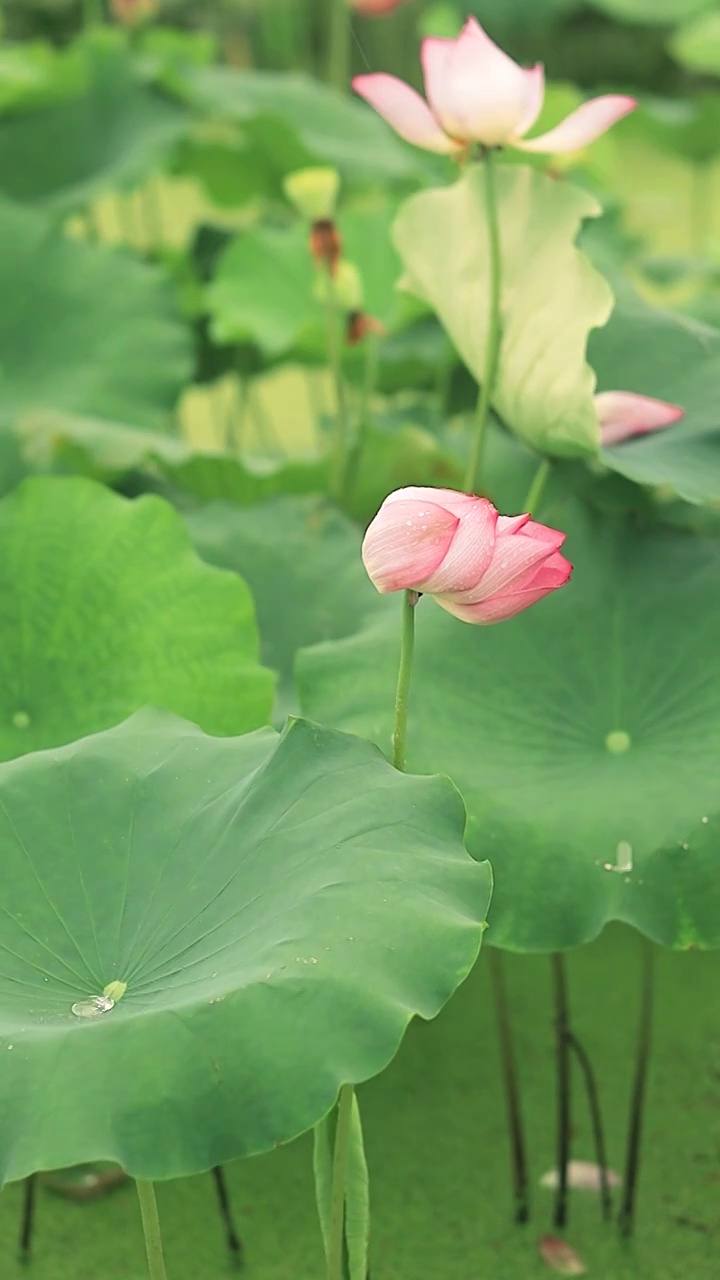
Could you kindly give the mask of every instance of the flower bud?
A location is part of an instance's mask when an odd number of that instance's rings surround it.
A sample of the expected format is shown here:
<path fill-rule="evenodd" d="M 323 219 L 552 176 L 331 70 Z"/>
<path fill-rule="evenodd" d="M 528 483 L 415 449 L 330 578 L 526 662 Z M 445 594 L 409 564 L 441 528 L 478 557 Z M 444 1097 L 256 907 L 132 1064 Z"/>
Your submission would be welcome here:
<path fill-rule="evenodd" d="M 283 181 L 283 189 L 287 197 L 301 216 L 310 223 L 332 221 L 336 209 L 340 186 L 340 176 L 334 168 L 308 167 L 289 174 Z"/>
<path fill-rule="evenodd" d="M 631 438 L 670 426 L 684 416 L 684 410 L 678 406 L 659 400 L 627 392 L 610 391 L 597 394 L 593 400 L 600 424 L 601 445 L 605 447 L 620 443 Z"/>
<path fill-rule="evenodd" d="M 111 0 L 110 7 L 113 18 L 127 26 L 139 25 L 150 20 L 160 11 L 160 0 Z"/>
<path fill-rule="evenodd" d="M 500 516 L 488 499 L 444 489 L 411 487 L 391 492 L 367 530 L 362 548 L 363 562 L 371 580 L 381 594 L 404 589 L 434 596 L 439 606 L 465 622 L 487 624 L 508 619 L 568 582 L 573 567 L 559 552 L 566 535 L 534 521 L 526 514 L 510 517 Z"/>

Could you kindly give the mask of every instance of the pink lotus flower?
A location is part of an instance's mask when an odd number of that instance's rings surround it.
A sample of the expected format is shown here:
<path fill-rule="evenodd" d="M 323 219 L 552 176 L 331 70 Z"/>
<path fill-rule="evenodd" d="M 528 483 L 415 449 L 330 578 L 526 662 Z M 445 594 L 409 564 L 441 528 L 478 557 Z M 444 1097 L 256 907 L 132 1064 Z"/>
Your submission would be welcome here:
<path fill-rule="evenodd" d="M 598 394 L 594 399 L 601 430 L 601 445 L 604 447 L 620 443 L 635 436 L 649 433 L 673 424 L 684 416 L 684 410 L 676 405 L 632 393 L 611 391 Z"/>
<path fill-rule="evenodd" d="M 457 39 L 425 38 L 421 53 L 427 102 L 404 82 L 388 74 L 360 75 L 352 85 L 409 143 L 439 153 L 460 154 L 472 143 L 493 147 L 508 145 L 529 151 L 555 153 L 577 151 L 593 141 L 637 106 L 635 99 L 621 95 L 606 95 L 585 103 L 549 132 L 526 142 L 524 137 L 540 115 L 544 97 L 544 73 L 540 63 L 529 69 L 522 68 L 497 47 L 474 18 L 469 19 Z"/>
<path fill-rule="evenodd" d="M 399 7 L 406 0 L 349 0 L 350 6 L 353 10 L 362 16 L 376 16 L 388 13 Z"/>
<path fill-rule="evenodd" d="M 389 494 L 366 532 L 362 548 L 363 563 L 373 584 L 381 594 L 406 589 L 434 596 L 440 606 L 463 621 L 478 624 L 494 623 L 510 618 L 568 582 L 573 567 L 559 552 L 566 535 L 534 521 L 526 514 L 509 517 L 499 515 L 493 504 L 481 497 L 440 488 L 408 487 Z"/>

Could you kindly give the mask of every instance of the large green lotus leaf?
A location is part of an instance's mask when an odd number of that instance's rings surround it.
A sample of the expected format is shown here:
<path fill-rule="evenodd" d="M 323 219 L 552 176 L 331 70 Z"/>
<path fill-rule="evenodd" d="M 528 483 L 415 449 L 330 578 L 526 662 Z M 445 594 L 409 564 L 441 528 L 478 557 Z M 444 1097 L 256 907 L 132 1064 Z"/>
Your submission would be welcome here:
<path fill-rule="evenodd" d="M 232 69 L 217 67 L 188 70 L 186 81 L 189 95 L 203 111 L 246 123 L 260 117 L 274 118 L 289 126 L 306 152 L 308 160 L 321 160 L 336 167 L 351 180 L 374 178 L 383 180 L 412 178 L 421 172 L 422 160 L 417 153 L 404 146 L 379 118 L 363 104 L 303 75 Z"/>
<path fill-rule="evenodd" d="M 307 242 L 307 229 L 299 223 L 290 228 L 259 226 L 239 234 L 222 255 L 216 276 L 207 289 L 207 305 L 212 318 L 213 336 L 220 343 L 252 340 L 268 358 L 276 358 L 286 354 L 305 337 L 315 338 L 315 346 L 320 346 L 322 313 L 313 296 L 315 273 Z"/>
<path fill-rule="evenodd" d="M 601 451 L 602 462 L 636 482 L 668 486 L 690 502 L 720 501 L 720 331 L 702 323 L 678 314 L 653 308 L 624 284 L 620 289 L 617 305 L 607 326 L 591 336 L 588 355 L 597 373 L 599 390 L 624 390 L 650 395 L 683 406 L 686 416 L 675 425 Z"/>
<path fill-rule="evenodd" d="M 525 167 L 507 166 L 498 169 L 497 182 L 502 260 L 502 357 L 493 406 L 508 426 L 536 449 L 552 454 L 571 456 L 595 452 L 599 442 L 599 427 L 593 406 L 594 376 L 585 358 L 589 330 L 606 322 L 613 302 L 609 286 L 573 243 L 583 219 L 600 211 L 596 201 L 586 193 Z M 410 198 L 399 213 L 395 228 L 395 242 L 407 272 L 403 286 L 433 307 L 471 373 L 480 381 L 485 367 L 489 287 L 489 249 L 484 207 L 484 167 L 475 165 L 452 187 L 424 192 Z"/>
<path fill-rule="evenodd" d="M 22 442 L 24 459 L 44 467 L 70 471 L 108 482 L 121 480 L 132 472 L 143 472 L 168 485 L 174 493 L 197 502 L 224 500 L 241 505 L 252 505 L 284 493 L 322 492 L 327 486 L 327 462 L 319 457 L 278 460 L 239 457 L 229 453 L 205 453 L 194 451 L 183 438 L 113 422 L 50 411 L 29 413 L 17 425 L 17 435 Z"/>
<path fill-rule="evenodd" d="M 365 618 L 384 604 L 371 585 L 361 562 L 359 531 L 321 497 L 282 497 L 245 510 L 223 503 L 214 503 L 186 517 L 198 553 L 211 563 L 238 572 L 248 582 L 257 607 L 263 660 L 281 674 L 280 707 L 286 713 L 294 704 L 293 668 L 296 651 L 301 647 L 351 634 L 358 630 Z"/>
<path fill-rule="evenodd" d="M 463 847 L 464 809 L 448 779 L 407 777 L 390 767 L 371 744 L 297 720 L 279 737 L 269 729 L 238 738 L 207 738 L 196 727 L 157 712 L 143 712 L 116 728 L 55 751 L 25 757 L 0 769 L 0 860 L 2 876 L 0 1029 L 3 1070 L 0 1092 L 0 1182 L 94 1159 L 112 1159 L 137 1177 L 166 1178 L 192 1174 L 291 1140 L 326 1115 L 342 1083 L 361 1081 L 379 1072 L 393 1056 L 411 1017 L 433 1018 L 469 971 L 477 955 L 490 893 L 490 869 L 473 861 Z M 127 983 L 126 992 L 111 1010 L 86 1019 L 71 1012 L 115 982 Z"/>
<path fill-rule="evenodd" d="M 240 579 L 202 563 L 192 549 L 184 523 L 169 504 L 154 496 L 129 501 L 86 479 L 39 477 L 27 480 L 0 505 L 0 760 L 60 744 L 116 724 L 141 706 L 154 705 L 187 716 L 212 733 L 240 733 L 268 722 L 274 683 L 270 672 L 258 665 L 258 640 L 251 594 Z"/>
<path fill-rule="evenodd" d="M 0 417 L 6 424 L 31 408 L 49 408 L 132 421 L 144 426 L 163 426 L 191 372 L 190 336 L 180 317 L 174 292 L 161 271 L 117 251 L 95 247 L 68 239 L 41 214 L 8 202 L 0 202 Z"/>
<path fill-rule="evenodd" d="M 0 119 L 0 192 L 15 201 L 42 205 L 64 214 L 83 206 L 103 189 L 139 182 L 157 167 L 187 127 L 187 111 L 141 82 L 126 53 L 117 48 L 89 47 L 88 86 L 79 97 Z"/>
<path fill-rule="evenodd" d="M 412 770 L 446 770 L 462 791 L 470 814 L 469 849 L 492 862 L 496 880 L 489 940 L 515 950 L 552 951 L 590 940 L 612 919 L 626 920 L 660 943 L 675 947 L 720 945 L 720 774 L 717 765 L 720 737 L 720 541 L 671 532 L 635 533 L 631 524 L 562 508 L 546 512 L 551 523 L 570 530 L 566 549 L 576 568 L 571 585 L 504 625 L 479 628 L 460 623 L 426 600 L 420 600 L 407 758 Z M 395 616 L 354 637 L 303 651 L 297 659 L 303 711 L 328 723 L 359 731 L 388 749 L 398 656 L 399 600 Z"/>

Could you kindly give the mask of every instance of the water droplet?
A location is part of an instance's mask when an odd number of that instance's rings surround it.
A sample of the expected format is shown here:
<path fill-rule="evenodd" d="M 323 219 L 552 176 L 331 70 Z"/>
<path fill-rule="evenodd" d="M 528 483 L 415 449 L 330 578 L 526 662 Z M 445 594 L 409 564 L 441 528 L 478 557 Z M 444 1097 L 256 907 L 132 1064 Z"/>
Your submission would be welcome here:
<path fill-rule="evenodd" d="M 29 714 L 23 710 L 17 710 L 12 717 L 12 722 L 15 728 L 23 730 L 27 729 L 31 723 Z"/>
<path fill-rule="evenodd" d="M 631 737 L 626 731 L 616 730 L 608 733 L 605 739 L 605 746 L 608 752 L 612 754 L 623 754 L 631 747 Z"/>
<path fill-rule="evenodd" d="M 616 852 L 616 860 L 615 864 L 609 863 L 602 864 L 605 870 L 623 873 L 631 872 L 633 868 L 633 860 L 632 847 L 628 841 L 621 841 L 617 843 Z"/>
<path fill-rule="evenodd" d="M 109 1011 L 114 1007 L 115 1001 L 110 997 L 103 995 L 75 1002 L 70 1009 L 76 1017 L 88 1019 L 96 1018 Z"/>
<path fill-rule="evenodd" d="M 703 816 L 701 819 L 702 824 L 708 824 L 709 820 L 708 816 Z"/>

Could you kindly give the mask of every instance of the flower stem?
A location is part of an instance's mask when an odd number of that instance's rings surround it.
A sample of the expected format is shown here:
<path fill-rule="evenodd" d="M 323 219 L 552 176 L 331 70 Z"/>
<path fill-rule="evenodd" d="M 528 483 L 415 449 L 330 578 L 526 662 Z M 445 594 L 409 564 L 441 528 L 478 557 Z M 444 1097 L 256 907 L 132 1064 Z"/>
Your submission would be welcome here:
<path fill-rule="evenodd" d="M 531 484 L 524 504 L 522 510 L 527 513 L 533 514 L 536 510 L 544 491 L 546 483 L 549 477 L 551 469 L 551 462 L 549 458 L 544 458 L 540 463 Z"/>
<path fill-rule="evenodd" d="M 351 502 L 354 496 L 370 424 L 370 401 L 377 381 L 379 348 L 377 335 L 369 334 L 366 340 L 366 359 L 358 415 L 357 430 L 354 444 L 348 456 L 343 483 L 343 497 L 346 502 Z"/>
<path fill-rule="evenodd" d="M 475 436 L 465 477 L 464 487 L 467 492 L 478 492 L 481 484 L 482 463 L 488 416 L 496 383 L 501 343 L 501 246 L 497 204 L 495 155 L 492 149 L 486 149 L 483 154 L 485 169 L 484 191 L 485 197 L 485 209 L 489 246 L 490 295 L 489 299 L 488 328 L 484 371 L 479 394 L 475 423 Z"/>
<path fill-rule="evenodd" d="M 164 1260 L 160 1227 L 154 1185 L 150 1180 L 136 1179 L 136 1185 L 140 1208 L 147 1256 L 149 1280 L 167 1280 L 167 1275 Z"/>
<path fill-rule="evenodd" d="M 636 1196 L 640 1159 L 640 1149 L 651 1042 L 654 989 L 654 954 L 652 945 L 647 939 L 642 939 L 643 955 L 642 983 L 634 1080 L 627 1142 L 622 1201 L 619 1213 L 619 1228 L 622 1235 L 629 1238 L 633 1231 Z"/>
<path fill-rule="evenodd" d="M 327 1251 L 327 1280 L 343 1280 L 345 1248 L 345 1205 L 352 1120 L 353 1086 L 347 1084 L 342 1086 L 338 1099 L 333 1161 L 329 1225 Z"/>
<path fill-rule="evenodd" d="M 351 18 L 347 0 L 330 0 L 330 20 L 328 66 L 328 79 L 331 85 L 342 93 L 347 92 L 350 78 Z"/>
<path fill-rule="evenodd" d="M 342 367 L 342 353 L 340 333 L 340 318 L 334 292 L 334 281 L 328 269 L 326 315 L 326 335 L 328 362 L 333 383 L 335 406 L 335 438 L 336 458 L 333 485 L 335 496 L 339 498 L 343 495 L 347 468 L 347 456 L 349 417 L 347 399 Z"/>
<path fill-rule="evenodd" d="M 401 653 L 396 694 L 393 739 L 393 762 L 396 769 L 404 772 L 405 766 L 409 694 L 413 668 L 415 610 L 419 597 L 416 591 L 408 590 L 404 592 L 403 604 L 401 645 Z"/>

